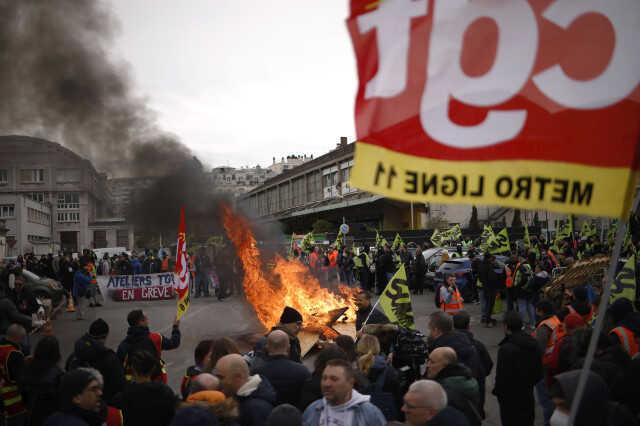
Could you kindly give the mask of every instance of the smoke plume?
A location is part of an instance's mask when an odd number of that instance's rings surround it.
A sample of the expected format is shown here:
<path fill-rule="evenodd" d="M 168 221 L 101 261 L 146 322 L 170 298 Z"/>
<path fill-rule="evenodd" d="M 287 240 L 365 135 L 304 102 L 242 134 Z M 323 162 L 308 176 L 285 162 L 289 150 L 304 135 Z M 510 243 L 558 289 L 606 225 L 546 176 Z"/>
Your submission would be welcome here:
<path fill-rule="evenodd" d="M 0 0 L 0 133 L 7 134 L 19 133 L 57 141 L 93 162 L 98 170 L 107 172 L 116 177 L 143 175 L 162 175 L 191 158 L 189 150 L 175 136 L 158 129 L 154 112 L 150 110 L 143 99 L 134 95 L 127 65 L 110 57 L 110 50 L 118 25 L 109 9 L 103 1 L 59 0 Z"/>

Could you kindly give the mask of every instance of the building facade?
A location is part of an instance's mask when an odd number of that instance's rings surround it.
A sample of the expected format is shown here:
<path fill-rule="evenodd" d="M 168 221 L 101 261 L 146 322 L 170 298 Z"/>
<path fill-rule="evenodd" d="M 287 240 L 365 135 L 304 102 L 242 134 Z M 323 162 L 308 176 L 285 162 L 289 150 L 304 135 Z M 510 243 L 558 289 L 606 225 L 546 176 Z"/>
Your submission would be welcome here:
<path fill-rule="evenodd" d="M 276 162 L 275 156 L 271 165 L 267 167 L 255 166 L 257 167 L 245 167 L 237 168 L 222 166 L 212 169 L 208 176 L 209 182 L 211 184 L 212 190 L 219 193 L 230 194 L 236 197 L 249 191 L 262 184 L 269 179 L 294 168 L 314 158 L 303 155 L 291 155 L 282 158 L 280 162 Z"/>
<path fill-rule="evenodd" d="M 442 228 L 454 224 L 459 224 L 463 227 L 468 227 L 473 207 L 465 205 L 451 205 L 431 203 L 408 203 L 389 199 L 351 187 L 349 181 L 354 159 L 354 143 L 350 143 L 343 137 L 335 149 L 330 152 L 271 178 L 240 197 L 239 203 L 243 210 L 254 216 L 257 220 L 265 222 L 278 221 L 288 225 L 290 232 L 308 232 L 316 220 L 323 219 L 336 224 L 345 222 L 359 229 L 397 230 Z M 478 218 L 480 222 L 489 223 L 511 222 L 514 210 L 495 206 L 478 206 Z M 549 218 L 552 222 L 557 215 L 551 215 L 545 212 L 539 212 L 540 221 Z M 523 212 L 522 221 L 532 222 L 534 212 Z"/>
<path fill-rule="evenodd" d="M 107 182 L 108 189 L 111 196 L 112 211 L 115 217 L 123 218 L 127 216 L 127 210 L 131 203 L 131 200 L 136 197 L 137 194 L 151 187 L 159 179 L 156 177 L 138 177 L 134 178 L 116 178 L 108 179 Z"/>
<path fill-rule="evenodd" d="M 95 248 L 93 231 L 89 227 L 99 219 L 112 216 L 110 197 L 106 175 L 97 172 L 90 162 L 58 144 L 39 138 L 13 135 L 0 137 L 0 211 L 8 226 L 7 241 L 14 241 L 12 251 L 21 254 L 37 246 L 48 245 L 51 252 L 60 249 L 71 252 L 78 252 L 85 248 Z"/>

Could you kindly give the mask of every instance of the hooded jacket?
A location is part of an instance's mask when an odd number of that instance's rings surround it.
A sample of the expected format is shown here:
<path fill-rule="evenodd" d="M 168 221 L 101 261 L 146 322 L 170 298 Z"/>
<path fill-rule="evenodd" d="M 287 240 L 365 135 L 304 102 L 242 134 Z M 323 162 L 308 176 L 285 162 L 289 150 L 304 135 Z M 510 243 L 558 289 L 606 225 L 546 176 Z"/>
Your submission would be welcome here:
<path fill-rule="evenodd" d="M 521 331 L 507 335 L 499 344 L 495 383 L 493 394 L 502 399 L 525 402 L 533 399 L 532 392 L 534 385 L 543 378 L 542 353 L 535 339 Z"/>
<path fill-rule="evenodd" d="M 122 364 L 114 351 L 104 346 L 103 342 L 97 340 L 87 333 L 76 341 L 73 355 L 68 364 L 67 369 L 86 366 L 92 367 L 98 370 L 102 375 L 104 380 L 103 393 L 103 399 L 108 402 L 119 392 L 123 390 L 125 383 L 124 369 Z"/>
<path fill-rule="evenodd" d="M 319 426 L 321 418 L 326 418 L 326 416 L 341 416 L 350 417 L 351 421 L 347 424 L 351 426 L 384 426 L 388 423 L 381 411 L 369 401 L 370 397 L 362 394 L 352 389 L 352 395 L 350 400 L 344 404 L 329 409 L 329 405 L 325 398 L 320 399 L 311 404 L 304 412 L 303 417 L 303 426 Z M 328 422 L 324 424 L 334 424 Z"/>
<path fill-rule="evenodd" d="M 302 389 L 305 383 L 311 376 L 309 370 L 301 364 L 290 360 L 287 355 L 267 356 L 265 363 L 255 370 L 254 373 L 259 374 L 266 377 L 275 390 L 277 395 L 277 405 L 288 403 L 295 406 L 299 406 Z"/>
<path fill-rule="evenodd" d="M 266 424 L 267 417 L 274 407 L 276 400 L 276 393 L 274 389 L 267 379 L 258 375 L 252 375 L 249 379 L 236 393 L 235 398 L 238 402 L 239 406 L 239 421 L 241 426 L 262 426 Z"/>
<path fill-rule="evenodd" d="M 478 382 L 472 375 L 470 369 L 462 364 L 457 363 L 448 365 L 438 373 L 435 379 L 446 391 L 448 399 L 448 404 L 463 413 L 468 420 L 470 425 L 480 425 L 482 420 L 480 412 L 480 394 Z"/>

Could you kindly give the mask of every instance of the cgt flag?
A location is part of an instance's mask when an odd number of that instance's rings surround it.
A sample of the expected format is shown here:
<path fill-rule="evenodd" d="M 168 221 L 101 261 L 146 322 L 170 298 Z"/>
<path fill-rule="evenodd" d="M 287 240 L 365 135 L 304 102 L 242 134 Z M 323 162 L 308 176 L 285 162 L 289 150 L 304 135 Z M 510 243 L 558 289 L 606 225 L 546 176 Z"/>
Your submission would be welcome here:
<path fill-rule="evenodd" d="M 503 228 L 499 233 L 491 236 L 487 241 L 487 251 L 492 254 L 508 254 L 511 252 L 511 248 L 507 228 Z"/>
<path fill-rule="evenodd" d="M 189 279 L 189 269 L 187 257 L 185 225 L 185 218 L 184 207 L 181 207 L 180 214 L 180 218 L 175 267 L 175 272 L 178 276 L 178 279 L 175 290 L 178 296 L 177 305 L 177 318 L 178 320 L 187 312 L 190 302 Z"/>
<path fill-rule="evenodd" d="M 404 263 L 400 267 L 391 279 L 380 297 L 378 303 L 381 309 L 390 321 L 405 328 L 415 330 L 414 315 L 412 309 L 410 293 L 407 283 L 407 278 Z"/>
<path fill-rule="evenodd" d="M 357 139 L 351 186 L 404 201 L 485 204 L 622 218 L 628 212 L 640 166 L 640 42 L 640 0 L 567 1 L 529 0 L 476 1 L 460 0 L 351 0 L 348 25 L 356 57 L 359 85 L 355 101 L 355 119 Z"/>

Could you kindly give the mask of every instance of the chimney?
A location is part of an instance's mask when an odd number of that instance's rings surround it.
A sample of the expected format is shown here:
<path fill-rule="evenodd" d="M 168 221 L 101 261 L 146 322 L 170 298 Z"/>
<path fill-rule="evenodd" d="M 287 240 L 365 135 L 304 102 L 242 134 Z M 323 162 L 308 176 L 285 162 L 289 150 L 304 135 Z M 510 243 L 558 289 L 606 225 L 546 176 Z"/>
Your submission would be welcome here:
<path fill-rule="evenodd" d="M 340 148 L 345 148 L 348 143 L 348 138 L 343 136 L 341 137 L 340 138 Z"/>

